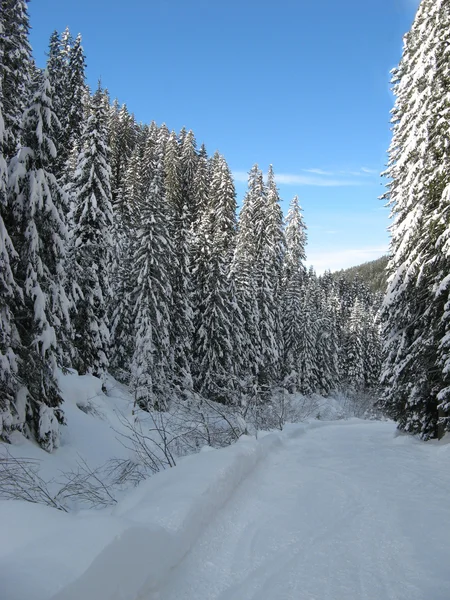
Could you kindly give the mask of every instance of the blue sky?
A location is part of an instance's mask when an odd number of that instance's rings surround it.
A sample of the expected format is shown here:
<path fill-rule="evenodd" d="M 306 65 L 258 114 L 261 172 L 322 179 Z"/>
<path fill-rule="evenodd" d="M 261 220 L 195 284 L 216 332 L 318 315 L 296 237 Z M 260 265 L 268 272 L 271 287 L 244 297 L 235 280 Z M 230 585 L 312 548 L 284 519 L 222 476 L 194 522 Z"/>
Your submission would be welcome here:
<path fill-rule="evenodd" d="M 140 121 L 163 123 L 179 132 L 182 126 L 194 130 L 198 143 L 205 142 L 210 155 L 217 149 L 225 156 L 235 176 L 239 202 L 245 191 L 246 174 L 255 162 L 264 170 L 273 163 L 285 209 L 294 194 L 300 197 L 309 234 L 308 259 L 320 271 L 350 266 L 382 255 L 388 244 L 388 212 L 378 199 L 384 188 L 379 174 L 383 169 L 390 137 L 389 112 L 393 103 L 388 74 L 401 57 L 402 37 L 411 25 L 419 0 L 277 0 L 229 0 L 222 2 L 199 0 L 32 0 L 29 5 L 32 29 L 31 40 L 38 66 L 43 66 L 50 33 L 68 26 L 73 34 L 81 32 L 87 59 L 89 84 L 95 86 L 99 76 L 113 98 L 125 103 Z"/>

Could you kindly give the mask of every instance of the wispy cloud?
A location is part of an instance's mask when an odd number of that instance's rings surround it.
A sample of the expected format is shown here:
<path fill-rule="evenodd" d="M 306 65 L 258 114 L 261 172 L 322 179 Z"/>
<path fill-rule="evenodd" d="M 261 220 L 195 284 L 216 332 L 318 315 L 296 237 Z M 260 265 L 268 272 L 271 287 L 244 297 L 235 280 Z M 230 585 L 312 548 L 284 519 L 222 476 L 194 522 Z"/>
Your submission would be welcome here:
<path fill-rule="evenodd" d="M 378 170 L 366 167 L 361 167 L 355 170 L 331 170 L 320 168 L 310 168 L 300 169 L 300 173 L 281 173 L 275 172 L 275 178 L 277 183 L 282 185 L 328 187 L 342 187 L 368 185 L 373 182 L 373 176 L 379 174 Z M 248 178 L 248 173 L 244 171 L 235 171 L 233 174 L 236 182 L 247 182 Z"/>
<path fill-rule="evenodd" d="M 358 169 L 345 170 L 329 170 L 320 168 L 316 168 L 302 169 L 303 172 L 313 173 L 319 175 L 336 177 L 337 176 L 346 176 L 363 177 L 369 175 L 379 175 L 379 170 L 362 166 Z"/>
<path fill-rule="evenodd" d="M 329 269 L 334 271 L 364 263 L 380 257 L 388 251 L 388 246 L 382 246 L 355 248 L 329 251 L 313 251 L 307 255 L 307 264 L 313 266 L 318 274 L 320 274 Z"/>
<path fill-rule="evenodd" d="M 303 169 L 304 172 L 312 173 L 314 174 L 326 176 L 332 176 L 336 174 L 331 171 L 329 171 L 318 168 L 312 168 L 310 169 Z"/>
<path fill-rule="evenodd" d="M 318 175 L 310 175 L 286 173 L 275 173 L 275 178 L 277 183 L 283 185 L 311 186 L 322 187 L 343 187 L 364 185 L 366 182 L 362 179 L 353 179 L 345 178 L 341 179 L 336 177 L 330 178 L 332 177 L 316 174 Z M 236 171 L 232 173 L 236 182 L 247 182 L 248 178 L 248 173 L 241 171 Z"/>
<path fill-rule="evenodd" d="M 370 174 L 379 175 L 379 171 L 378 170 L 365 167 L 362 167 L 361 170 L 363 173 Z"/>

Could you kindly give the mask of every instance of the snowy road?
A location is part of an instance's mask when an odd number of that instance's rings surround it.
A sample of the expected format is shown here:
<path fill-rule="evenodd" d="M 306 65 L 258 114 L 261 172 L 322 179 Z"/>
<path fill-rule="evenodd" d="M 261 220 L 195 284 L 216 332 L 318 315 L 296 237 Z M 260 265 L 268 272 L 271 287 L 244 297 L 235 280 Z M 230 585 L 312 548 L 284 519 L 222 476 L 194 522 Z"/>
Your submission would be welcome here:
<path fill-rule="evenodd" d="M 425 445 L 405 437 L 394 437 L 394 425 L 385 423 L 341 422 L 310 430 L 304 435 L 287 441 L 258 465 L 213 519 L 194 546 L 151 600 L 450 600 L 450 466 L 448 446 Z"/>

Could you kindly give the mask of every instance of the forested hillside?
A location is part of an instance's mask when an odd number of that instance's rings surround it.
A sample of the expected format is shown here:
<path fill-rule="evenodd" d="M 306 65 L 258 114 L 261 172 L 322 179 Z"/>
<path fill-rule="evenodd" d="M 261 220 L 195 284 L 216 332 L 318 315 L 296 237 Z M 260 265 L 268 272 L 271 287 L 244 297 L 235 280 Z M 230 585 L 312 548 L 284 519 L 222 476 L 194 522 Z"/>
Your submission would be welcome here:
<path fill-rule="evenodd" d="M 350 282 L 357 278 L 365 284 L 372 292 L 382 294 L 385 292 L 387 283 L 387 272 L 388 256 L 383 256 L 378 259 L 345 269 L 340 270 L 333 273 L 334 277 L 342 277 Z"/>

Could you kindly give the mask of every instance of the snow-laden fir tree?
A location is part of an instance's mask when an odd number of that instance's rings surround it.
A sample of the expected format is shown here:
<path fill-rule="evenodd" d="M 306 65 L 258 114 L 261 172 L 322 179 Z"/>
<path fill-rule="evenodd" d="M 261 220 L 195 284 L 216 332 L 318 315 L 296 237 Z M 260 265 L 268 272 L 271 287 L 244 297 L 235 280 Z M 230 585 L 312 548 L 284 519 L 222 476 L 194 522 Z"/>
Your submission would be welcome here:
<path fill-rule="evenodd" d="M 64 221 L 66 197 L 54 174 L 56 151 L 53 139 L 58 135 L 59 123 L 52 110 L 51 89 L 47 73 L 44 73 L 41 84 L 24 116 L 23 135 L 24 145 L 10 163 L 8 186 L 10 203 L 13 209 L 16 228 L 11 234 L 19 256 L 15 269 L 15 277 L 24 292 L 24 303 L 16 308 L 15 319 L 19 330 L 22 347 L 19 375 L 25 387 L 20 392 L 20 401 L 17 407 L 20 420 L 27 422 L 32 433 L 43 447 L 50 451 L 58 445 L 59 435 L 58 421 L 62 423 L 61 398 L 56 379 L 57 364 L 67 343 L 70 330 L 69 315 L 69 305 L 64 289 L 65 277 L 64 273 L 67 232 Z"/>
<path fill-rule="evenodd" d="M 235 249 L 231 265 L 231 271 L 230 276 L 234 283 L 237 300 L 242 319 L 241 334 L 242 338 L 241 357 L 238 373 L 240 384 L 246 396 L 253 402 L 261 400 L 257 379 L 261 360 L 260 345 L 258 291 L 256 283 L 256 233 L 254 228 L 255 218 L 255 193 L 251 193 L 258 186 L 261 194 L 264 190 L 263 176 L 256 164 L 250 172 L 248 190 L 244 198 L 243 205 L 239 214 Z"/>
<path fill-rule="evenodd" d="M 317 374 L 317 387 L 316 391 L 323 395 L 328 395 L 330 391 L 337 388 L 340 380 L 339 373 L 339 350 L 337 328 L 338 304 L 333 294 L 332 281 L 328 273 L 319 278 L 314 277 L 311 280 L 314 286 L 314 290 L 312 298 L 316 337 L 315 348 L 315 370 Z"/>
<path fill-rule="evenodd" d="M 305 249 L 306 241 L 306 227 L 304 223 L 298 197 L 296 195 L 292 200 L 285 221 L 285 228 L 286 250 L 283 266 L 282 297 L 283 369 L 284 383 L 289 391 L 294 392 L 300 388 L 301 382 L 300 376 L 301 366 L 299 362 L 301 351 L 300 345 L 302 326 L 302 309 L 306 271 L 303 261 L 306 259 Z"/>
<path fill-rule="evenodd" d="M 59 33 L 55 30 L 51 35 L 49 45 L 48 57 L 46 66 L 49 79 L 53 92 L 52 99 L 53 105 L 53 109 L 61 125 L 58 138 L 56 141 L 58 153 L 57 165 L 61 164 L 61 148 L 66 140 L 63 140 L 63 126 L 66 107 L 64 100 L 64 96 L 67 83 L 67 69 L 66 54 L 63 49 Z M 61 174 L 57 172 L 57 177 Z"/>
<path fill-rule="evenodd" d="M 3 56 L 0 74 L 2 78 L 3 98 L 3 117 L 5 125 L 4 136 L 4 153 L 7 161 L 15 154 L 21 141 L 22 121 L 22 115 L 28 103 L 30 91 L 32 63 L 31 56 L 31 48 L 28 40 L 29 28 L 29 20 L 26 0 L 2 0 L 1 8 L 3 23 Z"/>
<path fill-rule="evenodd" d="M 133 260 L 133 278 L 136 283 L 134 296 L 136 316 L 135 323 L 136 333 L 134 354 L 132 359 L 130 385 L 137 403 L 145 409 L 160 408 L 166 407 L 171 400 L 173 367 L 171 362 L 172 354 L 170 343 L 172 296 L 170 273 L 175 256 L 169 228 L 170 213 L 165 195 L 164 153 L 167 141 L 166 130 L 161 127 L 156 145 L 152 150 L 152 157 L 150 165 L 144 159 L 142 167 L 146 172 L 142 174 L 142 180 L 145 184 L 140 211 L 140 223 L 137 232 L 137 247 Z"/>
<path fill-rule="evenodd" d="M 140 224 L 140 215 L 144 200 L 145 185 L 150 185 L 144 183 L 143 165 L 147 165 L 150 160 L 148 147 L 153 148 L 154 144 L 152 136 L 147 132 L 147 138 L 137 143 L 129 160 L 118 195 L 118 200 L 115 204 L 113 237 L 114 241 L 112 271 L 111 275 L 112 295 L 115 300 L 111 307 L 110 367 L 115 377 L 121 381 L 128 382 L 131 370 L 131 361 L 134 353 L 135 337 L 135 315 L 134 296 L 136 289 L 135 273 L 133 267 L 134 255 L 137 249 L 136 232 Z"/>
<path fill-rule="evenodd" d="M 54 91 L 53 96 L 53 107 L 61 126 L 57 142 L 57 150 L 58 154 L 56 175 L 62 183 L 67 184 L 73 175 L 74 161 L 69 159 L 74 155 L 78 156 L 80 149 L 82 128 L 84 123 L 86 90 L 85 77 L 85 60 L 84 53 L 81 43 L 81 34 L 74 41 L 68 28 L 60 35 L 55 30 L 50 37 L 49 52 L 47 66 L 50 82 Z"/>
<path fill-rule="evenodd" d="M 271 386 L 280 379 L 280 373 L 282 349 L 281 320 L 280 308 L 281 304 L 281 281 L 284 250 L 283 217 L 279 202 L 280 201 L 273 174 L 272 167 L 269 167 L 267 186 L 264 183 L 262 174 L 256 164 L 250 172 L 248 190 L 245 201 L 249 205 L 250 227 L 249 244 L 250 258 L 254 266 L 253 274 L 258 306 L 258 327 L 259 347 L 258 386 L 262 397 L 269 398 Z"/>
<path fill-rule="evenodd" d="M 15 425 L 15 398 L 19 387 L 17 358 L 16 353 L 18 344 L 18 340 L 13 313 L 15 306 L 21 302 L 21 295 L 20 290 L 14 279 L 11 263 L 17 256 L 5 224 L 7 211 L 9 213 L 7 194 L 7 166 L 3 150 L 3 144 L 5 135 L 3 113 L 2 81 L 0 77 L 0 440 L 7 439 L 8 431 Z M 0 16 L 0 64 L 3 59 L 3 12 Z"/>
<path fill-rule="evenodd" d="M 300 323 L 299 338 L 297 342 L 298 351 L 297 362 L 297 367 L 299 370 L 299 391 L 306 396 L 319 391 L 319 374 L 317 368 L 317 350 L 318 318 L 315 301 L 314 302 L 317 285 L 317 281 L 314 273 L 309 272 L 303 284 L 303 292 L 299 323 Z"/>
<path fill-rule="evenodd" d="M 448 346 L 448 279 L 449 265 L 446 241 L 448 237 L 448 188 L 450 181 L 448 118 L 448 87 L 449 65 L 447 46 L 450 6 L 447 0 L 422 0 L 411 30 L 405 38 L 402 60 L 393 74 L 394 90 L 396 101 L 393 113 L 393 135 L 386 174 L 390 179 L 386 196 L 392 209 L 390 278 L 382 315 L 385 359 L 382 379 L 385 391 L 382 407 L 404 430 L 422 435 L 425 439 L 441 435 L 448 424 L 448 405 L 446 401 Z"/>
<path fill-rule="evenodd" d="M 354 391 L 358 391 L 364 387 L 364 349 L 363 345 L 364 341 L 364 310 L 358 298 L 354 304 L 350 317 L 347 330 L 344 348 L 345 358 L 345 363 L 343 377 L 348 389 Z"/>
<path fill-rule="evenodd" d="M 195 308 L 195 334 L 193 371 L 196 388 L 205 397 L 227 404 L 235 403 L 239 394 L 236 373 L 240 358 L 240 337 L 242 333 L 237 325 L 237 307 L 233 283 L 229 276 L 235 242 L 236 224 L 236 203 L 234 186 L 229 168 L 224 158 L 217 153 L 212 162 L 211 182 L 208 207 L 201 220 L 198 235 L 203 249 L 202 264 L 203 274 L 202 289 L 197 291 L 197 297 L 200 301 Z"/>
<path fill-rule="evenodd" d="M 70 47 L 68 58 L 67 75 L 67 81 L 64 99 L 65 107 L 64 135 L 66 142 L 66 152 L 64 157 L 66 165 L 70 152 L 74 149 L 80 149 L 85 113 L 86 86 L 85 79 L 85 57 L 82 42 L 81 34 L 78 34 Z"/>
<path fill-rule="evenodd" d="M 109 121 L 109 143 L 111 151 L 111 167 L 112 175 L 111 184 L 113 200 L 113 205 L 115 212 L 121 211 L 121 199 L 120 192 L 124 176 L 130 159 L 137 142 L 138 132 L 134 118 L 129 112 L 125 103 L 120 108 L 117 100 L 115 100 L 110 110 Z"/>
<path fill-rule="evenodd" d="M 181 132 L 180 136 L 181 154 L 180 166 L 181 170 L 181 191 L 183 204 L 186 208 L 187 216 L 191 224 L 197 220 L 196 208 L 194 179 L 197 170 L 198 156 L 196 150 L 196 140 L 193 132 L 190 130 L 186 133 Z"/>
<path fill-rule="evenodd" d="M 175 259 L 171 267 L 172 309 L 171 314 L 171 340 L 173 372 L 173 381 L 178 393 L 187 397 L 192 390 L 193 385 L 190 364 L 192 351 L 193 331 L 192 286 L 189 264 L 191 241 L 190 221 L 185 197 L 182 192 L 183 185 L 179 144 L 175 132 L 172 132 L 167 142 L 164 159 L 166 200 L 170 211 L 170 219 L 169 228 L 174 247 Z"/>
<path fill-rule="evenodd" d="M 91 373 L 96 376 L 103 377 L 108 367 L 109 329 L 107 310 L 111 296 L 109 272 L 111 261 L 112 200 L 110 182 L 109 150 L 107 144 L 107 117 L 104 100 L 104 94 L 99 86 L 92 99 L 90 113 L 82 138 L 82 146 L 71 190 L 74 203 L 72 219 L 74 224 L 70 242 L 70 262 L 71 278 L 78 289 L 78 295 L 74 298 L 73 321 L 75 332 L 75 354 L 74 365 L 80 374 Z"/>

